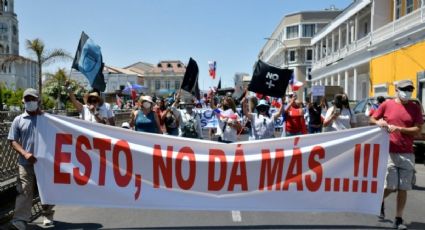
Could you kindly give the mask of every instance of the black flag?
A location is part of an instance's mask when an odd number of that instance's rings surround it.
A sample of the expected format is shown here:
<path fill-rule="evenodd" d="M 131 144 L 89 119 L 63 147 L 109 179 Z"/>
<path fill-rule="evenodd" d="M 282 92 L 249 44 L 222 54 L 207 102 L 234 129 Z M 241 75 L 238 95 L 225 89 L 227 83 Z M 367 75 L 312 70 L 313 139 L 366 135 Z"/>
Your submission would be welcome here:
<path fill-rule="evenodd" d="M 190 58 L 189 62 L 187 66 L 183 81 L 182 80 L 181 89 L 182 89 L 190 93 L 192 93 L 198 80 L 199 69 L 197 64 L 196 61 L 191 58 Z"/>
<path fill-rule="evenodd" d="M 217 87 L 217 89 L 221 89 L 221 77 L 220 77 Z"/>
<path fill-rule="evenodd" d="M 92 88 L 98 89 L 102 92 L 105 90 L 106 86 L 103 73 L 104 64 L 103 61 L 100 46 L 96 45 L 83 31 L 81 36 L 72 66 L 75 69 L 81 72 L 89 81 Z"/>
<path fill-rule="evenodd" d="M 270 65 L 260 60 L 258 60 L 250 83 L 248 89 L 250 91 L 274 97 L 280 97 L 284 96 L 290 79 L 293 73 L 293 70 L 285 69 L 278 68 Z"/>

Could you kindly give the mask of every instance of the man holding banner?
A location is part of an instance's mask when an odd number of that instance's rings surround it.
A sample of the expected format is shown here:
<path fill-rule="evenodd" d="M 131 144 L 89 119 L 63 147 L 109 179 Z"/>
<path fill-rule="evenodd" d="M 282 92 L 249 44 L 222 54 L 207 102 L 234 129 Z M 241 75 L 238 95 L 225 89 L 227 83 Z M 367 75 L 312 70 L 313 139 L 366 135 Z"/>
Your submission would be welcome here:
<path fill-rule="evenodd" d="M 37 117 L 42 114 L 39 105 L 41 101 L 37 90 L 29 88 L 24 91 L 23 97 L 23 101 L 25 109 L 24 113 L 16 117 L 13 122 L 9 131 L 8 140 L 15 151 L 19 154 L 18 163 L 19 175 L 18 173 L 17 188 L 18 194 L 16 198 L 14 216 L 12 222 L 12 226 L 17 229 L 26 229 L 28 221 L 30 220 L 33 197 L 36 180 L 34 169 L 34 165 L 37 161 L 37 159 L 34 155 L 35 151 L 35 136 L 37 132 Z M 43 210 L 42 214 L 44 218 L 43 225 L 49 225 L 53 224 L 53 206 L 49 205 L 43 205 Z"/>
<path fill-rule="evenodd" d="M 413 82 L 409 80 L 403 80 L 398 82 L 396 89 L 397 95 L 395 99 L 388 100 L 383 103 L 373 115 L 370 120 L 373 123 L 386 128 L 390 134 L 390 154 L 388 162 L 384 195 L 384 199 L 393 192 L 397 192 L 397 209 L 394 223 L 394 227 L 398 229 L 406 229 L 402 218 L 407 198 L 407 191 L 412 189 L 415 167 L 414 168 L 415 157 L 413 150 L 413 140 L 414 136 L 420 133 L 423 123 L 422 113 L 420 107 L 414 103 L 410 101 L 411 96 L 414 89 Z M 384 205 L 383 201 L 381 209 L 381 217 L 385 218 Z"/>

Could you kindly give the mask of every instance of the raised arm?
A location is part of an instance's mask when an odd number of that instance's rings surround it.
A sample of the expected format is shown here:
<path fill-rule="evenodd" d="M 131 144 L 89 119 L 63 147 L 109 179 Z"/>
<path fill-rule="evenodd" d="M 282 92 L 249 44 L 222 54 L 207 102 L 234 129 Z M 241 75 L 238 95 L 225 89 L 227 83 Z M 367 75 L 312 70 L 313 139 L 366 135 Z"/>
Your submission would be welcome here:
<path fill-rule="evenodd" d="M 243 113 L 245 117 L 246 116 L 251 122 L 253 118 L 251 113 L 249 113 L 248 108 L 248 102 L 247 97 L 244 97 L 241 101 Z"/>
<path fill-rule="evenodd" d="M 276 119 L 280 117 L 284 111 L 285 110 L 284 108 L 285 96 L 282 96 L 281 101 L 282 99 L 282 103 L 280 108 L 276 114 L 274 114 L 273 118 Z"/>
<path fill-rule="evenodd" d="M 83 108 L 83 104 L 79 102 L 76 98 L 74 93 L 71 87 L 69 82 L 67 81 L 65 84 L 65 86 L 69 95 L 70 99 L 74 106 L 80 114 L 82 112 Z"/>

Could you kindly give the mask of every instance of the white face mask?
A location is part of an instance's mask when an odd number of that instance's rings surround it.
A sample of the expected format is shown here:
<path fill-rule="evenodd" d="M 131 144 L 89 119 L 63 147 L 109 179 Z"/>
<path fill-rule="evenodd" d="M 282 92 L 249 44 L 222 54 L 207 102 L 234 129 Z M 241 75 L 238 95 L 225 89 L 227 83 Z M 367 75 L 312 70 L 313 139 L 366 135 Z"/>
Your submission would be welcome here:
<path fill-rule="evenodd" d="M 412 96 L 412 92 L 404 91 L 399 90 L 398 93 L 400 100 L 405 101 L 409 101 L 407 100 L 411 99 Z"/>
<path fill-rule="evenodd" d="M 30 112 L 33 112 L 37 110 L 38 108 L 38 102 L 36 101 L 30 101 L 28 102 L 24 102 L 25 109 Z"/>
<path fill-rule="evenodd" d="M 146 101 L 144 102 L 143 102 L 142 106 L 146 109 L 150 109 L 151 107 L 151 103 Z"/>

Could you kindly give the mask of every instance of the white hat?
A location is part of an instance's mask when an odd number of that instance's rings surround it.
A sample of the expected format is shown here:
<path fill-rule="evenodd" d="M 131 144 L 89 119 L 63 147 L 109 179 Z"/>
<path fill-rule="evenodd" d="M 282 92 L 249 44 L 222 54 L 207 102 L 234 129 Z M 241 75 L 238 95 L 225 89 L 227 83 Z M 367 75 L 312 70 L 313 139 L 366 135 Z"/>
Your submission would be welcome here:
<path fill-rule="evenodd" d="M 130 129 L 130 124 L 127 122 L 123 122 L 121 126 L 123 128 Z"/>

